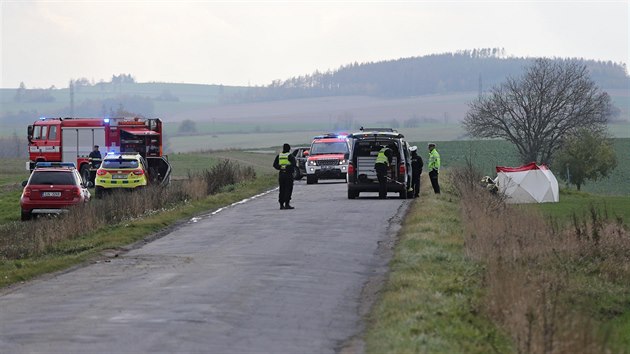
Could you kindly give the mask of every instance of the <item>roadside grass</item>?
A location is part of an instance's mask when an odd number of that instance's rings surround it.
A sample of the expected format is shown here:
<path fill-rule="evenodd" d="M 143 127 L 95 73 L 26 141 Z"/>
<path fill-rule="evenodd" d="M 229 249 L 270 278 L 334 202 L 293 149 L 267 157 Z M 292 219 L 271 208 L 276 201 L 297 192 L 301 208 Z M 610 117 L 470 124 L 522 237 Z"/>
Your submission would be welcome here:
<path fill-rule="evenodd" d="M 163 211 L 154 213 L 148 216 L 131 220 L 123 220 L 115 224 L 103 226 L 91 232 L 85 233 L 77 237 L 54 243 L 45 248 L 44 253 L 17 259 L 0 258 L 0 287 L 28 280 L 40 275 L 66 269 L 92 259 L 96 260 L 100 257 L 106 257 L 107 251 L 112 250 L 119 252 L 135 242 L 141 241 L 156 233 L 191 217 L 222 207 L 267 190 L 278 182 L 270 175 L 259 176 L 254 180 L 224 187 L 221 192 L 193 202 L 173 206 Z"/>
<path fill-rule="evenodd" d="M 583 217 L 566 210 L 563 219 L 551 218 L 538 208 L 504 204 L 499 196 L 490 194 L 478 183 L 480 175 L 471 166 L 451 171 L 453 183 L 459 196 L 466 255 L 484 267 L 483 281 L 484 291 L 480 312 L 509 334 L 518 353 L 627 353 L 630 349 L 630 332 L 626 331 L 630 324 L 630 235 L 622 219 L 611 219 L 593 204 L 588 207 L 588 214 Z M 568 212 L 572 214 L 570 223 L 561 222 Z"/>
<path fill-rule="evenodd" d="M 20 206 L 19 202 L 22 191 L 21 184 L 20 187 L 21 188 L 7 191 L 0 191 L 0 225 L 10 222 L 13 222 L 20 219 Z"/>
<path fill-rule="evenodd" d="M 449 169 L 442 175 L 443 193 L 439 196 L 433 195 L 425 175 L 421 198 L 414 201 L 403 224 L 390 266 L 390 272 L 380 297 L 369 315 L 365 337 L 366 353 L 630 353 L 630 236 L 626 222 L 627 214 L 617 215 L 626 211 L 627 198 L 564 191 L 564 204 L 557 203 L 522 206 L 506 205 L 479 186 L 480 174 L 463 173 L 458 169 Z"/>
<path fill-rule="evenodd" d="M 168 158 L 172 166 L 172 181 L 179 181 L 188 179 L 190 174 L 195 174 L 211 168 L 222 160 L 232 160 L 242 165 L 252 167 L 257 174 L 274 173 L 272 165 L 275 153 L 255 153 L 236 150 L 224 150 L 182 154 L 170 154 Z M 0 225 L 20 220 L 19 200 L 22 189 L 21 182 L 29 178 L 29 173 L 25 168 L 25 160 L 14 158 L 0 159 Z M 94 188 L 90 189 L 94 197 Z"/>
<path fill-rule="evenodd" d="M 173 166 L 174 182 L 164 191 L 149 189 L 128 194 L 115 194 L 101 200 L 94 200 L 85 207 L 73 209 L 67 216 L 44 218 L 28 222 L 19 222 L 19 197 L 22 187 L 15 183 L 24 179 L 17 163 L 9 163 L 3 166 L 13 166 L 9 169 L 2 169 L 0 177 L 4 177 L 11 182 L 0 186 L 0 230 L 4 236 L 0 241 L 0 287 L 29 279 L 36 276 L 64 269 L 101 256 L 103 251 L 121 249 L 195 215 L 213 210 L 262 192 L 276 185 L 272 164 L 274 153 L 248 153 L 237 151 L 220 151 L 187 155 L 182 153 L 169 158 Z M 211 174 L 214 169 L 221 171 L 231 171 L 231 173 Z M 234 176 L 242 176 L 246 179 L 239 183 Z M 160 206 L 147 209 L 148 204 Z"/>
<path fill-rule="evenodd" d="M 468 353 L 513 352 L 510 340 L 488 320 L 478 313 L 483 292 L 483 266 L 469 259 L 465 253 L 462 226 L 460 222 L 458 198 L 447 192 L 437 196 L 431 192 L 428 178 L 423 176 L 421 197 L 414 201 L 405 219 L 390 267 L 389 276 L 380 298 L 369 316 L 366 338 L 366 353 Z M 444 178 L 444 189 L 449 189 Z"/>

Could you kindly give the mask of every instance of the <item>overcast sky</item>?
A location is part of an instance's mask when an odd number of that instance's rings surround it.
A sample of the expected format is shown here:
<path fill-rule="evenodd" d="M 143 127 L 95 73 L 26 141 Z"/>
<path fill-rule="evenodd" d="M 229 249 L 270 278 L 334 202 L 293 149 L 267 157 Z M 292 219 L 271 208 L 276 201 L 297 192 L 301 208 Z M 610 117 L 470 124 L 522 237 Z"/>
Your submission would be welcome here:
<path fill-rule="evenodd" d="M 96 81 L 110 81 L 113 74 L 131 74 L 139 82 L 164 82 L 239 85 L 266 85 L 272 81 L 337 68 L 348 63 L 378 61 L 478 48 L 501 47 L 514 56 L 576 57 L 629 63 L 630 1 L 465 1 L 354 1 L 344 2 L 322 1 L 147 1 L 54 1 L 0 0 L 1 22 L 1 69 L 0 88 L 15 88 L 22 82 L 29 88 L 67 87 L 69 80 L 83 77 Z"/>

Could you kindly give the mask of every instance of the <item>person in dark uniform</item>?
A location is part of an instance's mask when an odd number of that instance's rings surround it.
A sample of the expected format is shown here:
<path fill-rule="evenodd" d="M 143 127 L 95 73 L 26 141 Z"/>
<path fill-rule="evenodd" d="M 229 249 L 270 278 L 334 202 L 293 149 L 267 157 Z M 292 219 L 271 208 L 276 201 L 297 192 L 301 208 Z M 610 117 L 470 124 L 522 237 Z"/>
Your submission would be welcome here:
<path fill-rule="evenodd" d="M 98 145 L 94 145 L 93 150 L 89 155 L 88 158 L 90 165 L 89 175 L 86 175 L 82 176 L 84 179 L 89 178 L 89 181 L 94 182 L 96 175 L 96 169 L 98 169 L 99 168 L 102 161 L 102 156 Z"/>
<path fill-rule="evenodd" d="M 99 146 L 98 145 L 94 145 L 93 150 L 94 151 L 90 152 L 89 157 L 90 161 L 93 161 L 93 159 L 97 160 L 99 163 L 102 158 L 102 156 L 99 150 Z"/>
<path fill-rule="evenodd" d="M 376 172 L 379 185 L 379 199 L 385 199 L 387 195 L 387 174 L 392 162 L 393 156 L 392 150 L 386 147 L 387 146 L 382 146 L 377 156 L 375 163 L 374 168 Z"/>
<path fill-rule="evenodd" d="M 423 162 L 422 158 L 418 155 L 417 150 L 417 146 L 413 146 L 409 148 L 411 155 L 412 177 L 412 186 L 414 195 L 414 199 L 415 198 L 419 197 L 420 191 L 420 180 L 423 166 Z"/>
<path fill-rule="evenodd" d="M 298 168 L 296 159 L 290 152 L 291 146 L 285 142 L 282 152 L 277 155 L 273 163 L 273 167 L 279 171 L 279 175 L 278 179 L 279 185 L 279 197 L 280 209 L 294 209 L 294 207 L 290 205 L 293 187 L 293 176 L 294 168 Z"/>

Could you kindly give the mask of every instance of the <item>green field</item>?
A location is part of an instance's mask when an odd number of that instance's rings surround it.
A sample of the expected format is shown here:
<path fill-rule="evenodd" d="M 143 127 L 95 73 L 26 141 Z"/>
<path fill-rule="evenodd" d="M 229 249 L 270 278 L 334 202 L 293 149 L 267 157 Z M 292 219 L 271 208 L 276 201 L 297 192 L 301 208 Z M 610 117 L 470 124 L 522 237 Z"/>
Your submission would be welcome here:
<path fill-rule="evenodd" d="M 475 140 L 473 141 L 437 141 L 437 149 L 440 153 L 443 167 L 447 168 L 465 164 L 467 160 L 472 161 L 473 165 L 484 175 L 496 177 L 495 166 L 522 166 L 515 147 L 506 141 L 492 140 Z M 591 193 L 611 195 L 619 195 L 630 196 L 630 138 L 614 139 L 613 141 L 618 163 L 617 167 L 608 178 L 596 182 L 588 181 L 582 187 L 582 191 Z M 427 141 L 413 141 L 412 144 L 417 144 L 421 150 L 426 151 Z M 566 187 L 556 172 L 556 176 L 561 187 Z M 426 154 L 422 155 L 426 160 Z M 553 165 L 549 167 L 554 169 Z"/>
<path fill-rule="evenodd" d="M 630 221 L 630 197 L 617 195 L 607 196 L 567 190 L 561 190 L 559 203 L 547 203 L 539 204 L 535 206 L 541 210 L 547 215 L 563 223 L 567 223 L 571 222 L 574 215 L 579 218 L 591 219 L 591 211 L 596 210 L 599 215 L 607 219 L 618 220 L 622 220 L 629 225 Z"/>

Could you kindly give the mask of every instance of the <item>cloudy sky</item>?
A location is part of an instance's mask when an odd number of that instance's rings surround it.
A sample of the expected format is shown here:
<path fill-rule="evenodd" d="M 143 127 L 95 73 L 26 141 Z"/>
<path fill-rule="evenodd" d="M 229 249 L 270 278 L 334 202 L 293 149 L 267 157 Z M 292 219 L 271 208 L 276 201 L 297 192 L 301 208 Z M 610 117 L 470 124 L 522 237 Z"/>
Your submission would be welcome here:
<path fill-rule="evenodd" d="M 140 82 L 165 82 L 240 85 L 266 85 L 272 81 L 337 68 L 348 63 L 377 61 L 478 48 L 500 47 L 513 56 L 578 57 L 629 63 L 630 1 L 543 1 L 474 1 L 470 0 L 448 1 L 183 1 L 170 0 L 102 1 L 76 0 L 56 1 L 0 0 L 1 22 L 1 67 L 0 88 L 16 88 L 22 81 L 29 88 L 67 87 L 69 80 L 83 77 L 96 81 L 109 81 L 113 74 L 129 73 Z"/>

